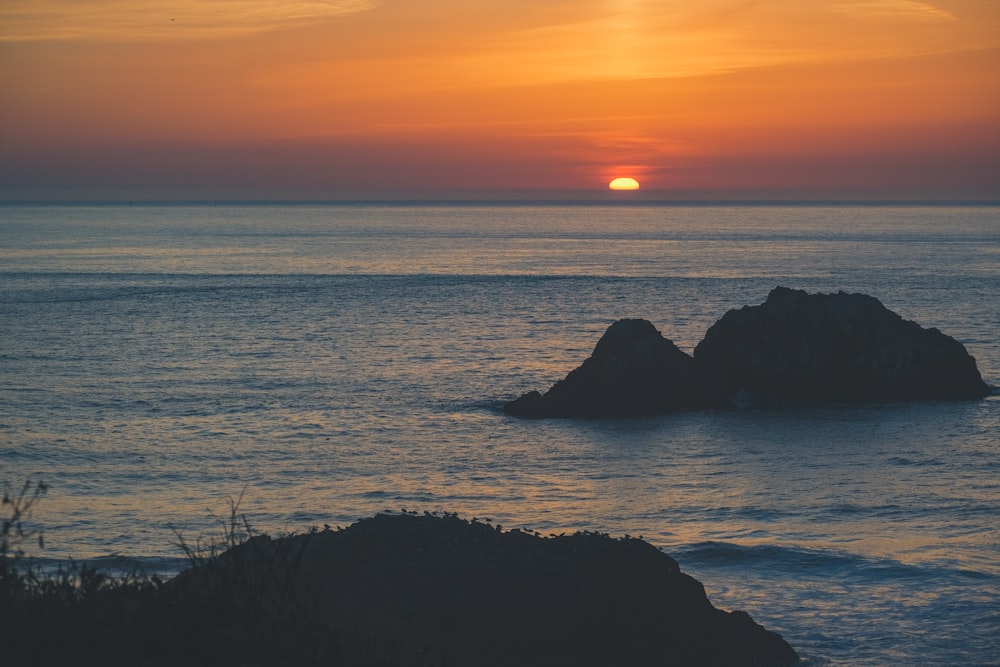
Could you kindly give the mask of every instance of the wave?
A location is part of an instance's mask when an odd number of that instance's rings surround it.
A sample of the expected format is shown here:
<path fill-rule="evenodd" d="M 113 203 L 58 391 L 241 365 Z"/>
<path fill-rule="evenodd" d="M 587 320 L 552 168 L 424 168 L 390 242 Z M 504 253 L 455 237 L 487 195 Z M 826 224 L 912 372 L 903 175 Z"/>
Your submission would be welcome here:
<path fill-rule="evenodd" d="M 687 546 L 671 548 L 667 551 L 685 568 L 737 569 L 765 569 L 791 579 L 807 572 L 811 578 L 836 578 L 849 577 L 856 580 L 875 579 L 882 582 L 947 578 L 1000 582 L 1000 575 L 992 574 L 939 564 L 912 564 L 886 558 L 864 556 L 842 551 L 768 545 L 744 545 L 716 542 L 703 542 Z M 69 559 L 37 557 L 26 559 L 25 564 L 42 572 L 50 573 L 82 566 L 117 576 L 130 575 L 151 575 L 170 576 L 187 568 L 191 564 L 186 557 L 152 556 L 132 557 L 113 554 L 104 556 L 76 559 Z"/>
<path fill-rule="evenodd" d="M 841 550 L 771 545 L 742 545 L 731 543 L 709 541 L 668 549 L 669 553 L 683 566 L 721 568 L 763 568 L 782 573 L 791 579 L 807 571 L 810 576 L 825 575 L 833 577 L 847 576 L 885 581 L 932 577 L 948 577 L 968 579 L 1000 581 L 1000 575 L 983 572 L 940 562 L 922 563 L 906 563 L 895 559 L 860 555 Z"/>
<path fill-rule="evenodd" d="M 191 566 L 191 561 L 185 557 L 152 556 L 136 557 L 117 555 L 108 555 L 87 558 L 71 559 L 44 557 L 30 557 L 19 561 L 18 566 L 45 575 L 55 576 L 60 573 L 71 574 L 83 568 L 104 573 L 115 577 L 172 576 Z"/>

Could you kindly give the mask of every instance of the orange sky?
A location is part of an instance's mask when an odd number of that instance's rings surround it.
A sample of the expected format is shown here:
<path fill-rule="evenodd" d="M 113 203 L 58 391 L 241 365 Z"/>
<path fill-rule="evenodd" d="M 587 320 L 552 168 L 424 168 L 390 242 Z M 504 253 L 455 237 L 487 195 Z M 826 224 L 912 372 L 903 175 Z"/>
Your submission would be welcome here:
<path fill-rule="evenodd" d="M 634 176 L 645 194 L 671 198 L 1000 199 L 1000 1 L 800 0 L 786 2 L 710 0 L 284 0 L 5 0 L 0 6 L 0 199 L 69 198 L 364 198 L 370 196 L 458 196 L 498 189 L 537 192 L 571 190 L 602 192 L 614 176 Z"/>

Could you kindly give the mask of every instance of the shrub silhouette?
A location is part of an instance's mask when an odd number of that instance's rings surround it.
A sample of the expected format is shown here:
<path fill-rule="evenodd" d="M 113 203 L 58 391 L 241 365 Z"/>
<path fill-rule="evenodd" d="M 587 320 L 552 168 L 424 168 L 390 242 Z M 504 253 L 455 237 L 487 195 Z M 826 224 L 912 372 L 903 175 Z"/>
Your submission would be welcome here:
<path fill-rule="evenodd" d="M 761 628 L 746 613 L 715 610 L 698 581 L 681 572 L 676 562 L 640 538 L 612 538 L 599 532 L 547 537 L 447 514 L 380 514 L 341 530 L 310 531 L 275 539 L 255 532 L 240 507 L 244 494 L 229 499 L 229 514 L 218 537 L 189 543 L 177 529 L 173 530 L 190 567 L 168 581 L 141 571 L 112 575 L 73 562 L 45 572 L 25 557 L 26 545 L 45 542 L 27 520 L 49 487 L 29 481 L 15 493 L 4 485 L 0 573 L 0 626 L 3 630 L 3 664 L 168 666 L 337 665 L 355 667 L 428 667 L 432 665 L 588 665 L 625 664 L 761 666 L 791 664 L 797 655 L 780 637 Z"/>

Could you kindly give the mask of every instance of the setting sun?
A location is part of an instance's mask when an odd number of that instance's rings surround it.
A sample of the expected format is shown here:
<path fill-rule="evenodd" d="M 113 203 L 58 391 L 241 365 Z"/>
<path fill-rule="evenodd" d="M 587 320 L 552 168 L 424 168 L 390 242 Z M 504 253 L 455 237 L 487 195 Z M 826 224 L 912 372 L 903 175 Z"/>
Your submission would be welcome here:
<path fill-rule="evenodd" d="M 767 200 L 996 200 L 1000 151 L 1000 10 L 984 0 L 843 0 L 682 3 L 632 0 L 478 3 L 438 0 L 415 2 L 368 0 L 93 0 L 82 2 L 2 0 L 0 15 L 0 201 L 47 199 L 389 199 L 521 196 L 546 198 L 641 190 L 643 198 Z"/>
<path fill-rule="evenodd" d="M 629 177 L 620 177 L 612 180 L 609 184 L 609 189 L 614 190 L 638 190 L 640 186 L 636 179 Z"/>

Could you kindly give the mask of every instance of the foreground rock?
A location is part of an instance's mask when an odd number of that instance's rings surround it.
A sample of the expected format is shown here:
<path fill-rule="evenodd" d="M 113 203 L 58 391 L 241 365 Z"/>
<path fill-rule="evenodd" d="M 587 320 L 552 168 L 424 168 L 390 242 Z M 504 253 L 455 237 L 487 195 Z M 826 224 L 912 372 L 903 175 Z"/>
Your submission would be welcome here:
<path fill-rule="evenodd" d="M 862 294 L 813 294 L 777 286 L 762 305 L 728 311 L 709 331 L 693 352 L 699 372 L 726 395 L 743 394 L 755 403 L 782 404 L 810 401 L 859 402 L 904 399 L 974 399 L 989 394 L 973 359 L 959 342 L 935 329 L 925 329 L 885 308 L 876 298 Z"/>
<path fill-rule="evenodd" d="M 876 298 L 861 294 L 815 294 L 777 286 L 762 305 L 730 310 L 711 328 L 690 357 L 666 339 L 647 320 L 620 320 L 609 327 L 590 357 L 544 394 L 532 391 L 505 405 L 505 412 L 520 417 L 618 417 L 748 404 L 785 405 L 828 401 L 845 402 L 927 399 L 958 400 L 980 398 L 989 394 L 973 359 L 961 343 L 935 329 L 925 329 L 885 308 Z"/>
<path fill-rule="evenodd" d="M 663 337 L 650 322 L 640 319 L 623 319 L 611 325 L 598 342 L 591 356 L 545 393 L 530 392 L 504 406 L 507 412 L 520 417 L 616 417 L 655 414 L 676 410 L 697 408 L 713 402 L 701 385 L 696 372 L 694 359 Z"/>
<path fill-rule="evenodd" d="M 680 571 L 675 561 L 644 541 L 587 534 L 546 538 L 449 516 L 379 515 L 338 531 L 327 531 L 277 540 L 260 536 L 224 555 L 215 567 L 186 572 L 175 580 L 177 588 L 197 595 L 214 582 L 238 572 L 250 582 L 240 588 L 268 590 L 269 583 L 280 579 L 287 613 L 274 604 L 266 608 L 280 616 L 300 610 L 294 628 L 312 627 L 313 636 L 331 636 L 332 655 L 343 664 L 487 666 L 690 665 L 726 667 L 784 665 L 798 661 L 795 652 L 777 635 L 763 629 L 744 613 L 719 611 L 710 604 L 700 583 Z"/>

